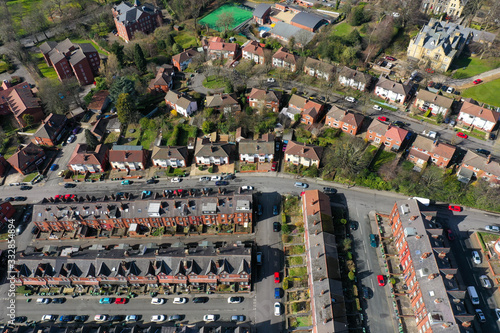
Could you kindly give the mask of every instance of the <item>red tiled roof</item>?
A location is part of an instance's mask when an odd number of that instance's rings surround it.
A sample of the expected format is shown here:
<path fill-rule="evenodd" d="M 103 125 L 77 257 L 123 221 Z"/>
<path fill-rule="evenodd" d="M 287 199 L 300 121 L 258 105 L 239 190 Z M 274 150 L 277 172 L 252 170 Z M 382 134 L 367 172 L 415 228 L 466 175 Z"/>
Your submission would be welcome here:
<path fill-rule="evenodd" d="M 256 41 L 251 41 L 242 49 L 245 53 L 246 52 L 253 54 L 256 54 L 260 56 L 264 56 L 264 47 Z"/>
<path fill-rule="evenodd" d="M 287 146 L 285 153 L 286 154 L 304 157 L 313 160 L 320 160 L 323 152 L 323 148 L 322 147 L 290 141 Z"/>
<path fill-rule="evenodd" d="M 209 50 L 214 51 L 223 51 L 236 52 L 239 46 L 239 45 L 235 43 L 215 42 L 210 42 L 209 45 Z"/>
<path fill-rule="evenodd" d="M 465 101 L 462 105 L 460 112 L 462 112 L 491 122 L 496 123 L 500 117 L 500 113 L 496 112 L 484 107 L 471 103 Z"/>
<path fill-rule="evenodd" d="M 94 110 L 102 110 L 105 103 L 109 95 L 109 91 L 107 90 L 101 90 L 96 93 L 92 98 L 92 100 L 88 107 L 89 109 Z"/>
<path fill-rule="evenodd" d="M 103 160 L 105 155 L 107 151 L 107 147 L 104 145 L 98 145 L 94 151 L 88 151 L 88 148 L 86 144 L 77 144 L 73 153 L 69 160 L 68 165 L 74 165 L 78 164 L 87 165 L 100 165 Z"/>
<path fill-rule="evenodd" d="M 287 50 L 286 49 L 282 47 L 273 55 L 273 58 L 279 59 L 284 61 L 288 63 L 295 64 L 297 60 L 297 57 L 291 53 L 287 52 Z"/>
<path fill-rule="evenodd" d="M 405 139 L 407 134 L 408 134 L 408 131 L 396 126 L 389 126 L 389 127 L 386 133 L 385 132 L 385 137 L 388 138 L 401 142 Z"/>

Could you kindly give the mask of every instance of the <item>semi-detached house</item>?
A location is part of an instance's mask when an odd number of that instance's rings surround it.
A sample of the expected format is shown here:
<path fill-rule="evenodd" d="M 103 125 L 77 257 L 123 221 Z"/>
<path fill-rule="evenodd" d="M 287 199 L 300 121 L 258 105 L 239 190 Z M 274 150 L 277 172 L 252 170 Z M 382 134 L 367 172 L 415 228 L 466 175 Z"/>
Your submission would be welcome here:
<path fill-rule="evenodd" d="M 282 96 L 282 92 L 278 91 L 272 91 L 274 90 L 267 91 L 263 89 L 253 88 L 252 89 L 248 97 L 248 101 L 250 106 L 254 108 L 261 109 L 268 109 L 274 112 L 279 112 L 280 110 Z"/>
<path fill-rule="evenodd" d="M 242 50 L 242 55 L 243 59 L 251 60 L 257 64 L 264 64 L 265 62 L 265 57 L 264 52 L 265 50 L 264 45 L 259 43 L 255 41 L 248 41 L 243 45 Z"/>
<path fill-rule="evenodd" d="M 164 168 L 171 167 L 175 168 L 182 167 L 187 167 L 188 151 L 187 146 L 154 146 L 152 152 L 151 158 L 154 166 Z"/>
<path fill-rule="evenodd" d="M 388 148 L 395 151 L 399 151 L 402 147 L 409 137 L 409 132 L 406 130 L 396 126 L 392 126 L 388 124 L 375 119 L 372 122 L 368 128 L 366 134 L 365 139 L 370 142 L 377 144 L 383 144 Z"/>
<path fill-rule="evenodd" d="M 24 175 L 28 174 L 35 171 L 41 172 L 40 168 L 43 162 L 46 159 L 45 150 L 31 142 L 22 148 L 12 155 L 7 161 L 16 171 Z"/>
<path fill-rule="evenodd" d="M 31 141 L 36 144 L 40 145 L 51 146 L 55 146 L 61 138 L 63 129 L 64 129 L 69 119 L 64 115 L 62 115 L 51 113 L 43 120 L 41 125 L 33 135 Z"/>
<path fill-rule="evenodd" d="M 472 151 L 467 151 L 467 152 L 463 159 L 459 170 L 457 174 L 458 180 L 467 183 L 473 179 L 471 178 L 482 179 L 487 181 L 493 185 L 500 185 L 500 163 L 496 160 L 491 157 L 491 155 L 486 157 L 480 155 Z"/>
<path fill-rule="evenodd" d="M 297 58 L 294 54 L 288 52 L 288 50 L 282 47 L 273 55 L 272 61 L 272 65 L 273 67 L 282 68 L 286 69 L 292 72 L 296 72 Z"/>
<path fill-rule="evenodd" d="M 407 158 L 420 168 L 424 167 L 430 160 L 435 165 L 443 169 L 449 166 L 457 148 L 455 146 L 440 142 L 436 139 L 432 139 L 419 135 L 418 134 L 413 143 Z"/>
<path fill-rule="evenodd" d="M 165 97 L 165 101 L 169 108 L 186 117 L 191 116 L 197 109 L 197 102 L 186 94 L 177 92 L 173 90 L 169 90 Z"/>
<path fill-rule="evenodd" d="M 239 141 L 239 149 L 238 149 L 241 162 L 260 163 L 272 162 L 274 159 L 274 153 L 275 149 L 274 145 L 274 141 L 254 140 L 246 140 L 244 139 Z"/>
<path fill-rule="evenodd" d="M 378 96 L 383 98 L 391 102 L 400 104 L 404 104 L 407 100 L 410 94 L 411 86 L 403 83 L 396 82 L 382 76 L 380 77 L 376 85 L 374 93 Z"/>
<path fill-rule="evenodd" d="M 417 94 L 415 98 L 414 106 L 418 108 L 423 111 L 427 111 L 430 110 L 432 115 L 436 115 L 440 114 L 444 117 L 446 117 L 450 111 L 453 103 L 453 99 L 431 92 L 426 90 L 420 89 Z"/>
<path fill-rule="evenodd" d="M 457 120 L 459 124 L 464 124 L 485 132 L 492 132 L 496 125 L 500 117 L 500 113 L 494 111 L 489 109 L 467 101 L 464 101 L 460 109 L 459 114 Z"/>
<path fill-rule="evenodd" d="M 109 152 L 109 163 L 113 169 L 134 171 L 137 170 L 145 169 L 146 165 L 146 152 L 141 145 L 136 146 L 120 145 L 114 145 Z"/>
<path fill-rule="evenodd" d="M 366 91 L 369 87 L 373 79 L 374 78 L 370 75 L 344 66 L 339 72 L 338 77 L 339 82 L 341 85 L 349 87 L 356 90 L 362 91 Z"/>
<path fill-rule="evenodd" d="M 213 59 L 220 59 L 222 58 L 232 60 L 236 60 L 240 55 L 240 51 L 239 44 L 235 43 L 217 42 L 209 42 L 208 49 L 208 55 Z"/>
<path fill-rule="evenodd" d="M 291 163 L 295 165 L 302 165 L 306 167 L 315 166 L 319 168 L 323 152 L 323 148 L 318 146 L 307 144 L 300 143 L 293 141 L 289 141 L 286 148 L 285 153 L 285 159 L 284 159 L 286 163 Z"/>
<path fill-rule="evenodd" d="M 195 158 L 196 164 L 209 165 L 221 165 L 230 163 L 233 154 L 235 149 L 234 145 L 224 142 L 211 143 L 208 139 L 204 139 L 198 138 L 195 149 Z"/>
<path fill-rule="evenodd" d="M 304 73 L 310 76 L 323 79 L 327 81 L 331 80 L 334 75 L 335 67 L 332 65 L 322 61 L 308 57 L 307 57 L 304 64 Z"/>
<path fill-rule="evenodd" d="M 361 114 L 349 111 L 345 111 L 335 106 L 332 106 L 331 110 L 327 113 L 325 121 L 325 125 L 335 128 L 340 128 L 344 132 L 356 136 L 362 125 L 365 117 Z"/>
<path fill-rule="evenodd" d="M 288 108 L 289 112 L 294 109 L 299 111 L 301 115 L 301 122 L 308 125 L 314 124 L 318 122 L 323 112 L 324 106 L 323 104 L 315 101 L 296 94 L 291 96 L 289 101 Z"/>
<path fill-rule="evenodd" d="M 109 155 L 109 150 L 107 146 L 101 144 L 96 146 L 95 150 L 90 149 L 87 144 L 77 144 L 74 151 L 71 156 L 69 161 L 67 165 L 69 169 L 76 173 L 84 173 L 88 172 L 93 173 L 101 172 L 105 171 L 108 163 Z"/>

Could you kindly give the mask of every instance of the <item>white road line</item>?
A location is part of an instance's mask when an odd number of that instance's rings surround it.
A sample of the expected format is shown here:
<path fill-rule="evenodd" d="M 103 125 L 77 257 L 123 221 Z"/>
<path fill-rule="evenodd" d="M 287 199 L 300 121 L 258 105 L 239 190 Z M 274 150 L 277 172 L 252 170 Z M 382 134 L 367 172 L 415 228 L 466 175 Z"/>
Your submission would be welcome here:
<path fill-rule="evenodd" d="M 372 286 L 372 288 L 375 292 L 375 287 L 372 279 L 370 279 L 370 282 Z"/>

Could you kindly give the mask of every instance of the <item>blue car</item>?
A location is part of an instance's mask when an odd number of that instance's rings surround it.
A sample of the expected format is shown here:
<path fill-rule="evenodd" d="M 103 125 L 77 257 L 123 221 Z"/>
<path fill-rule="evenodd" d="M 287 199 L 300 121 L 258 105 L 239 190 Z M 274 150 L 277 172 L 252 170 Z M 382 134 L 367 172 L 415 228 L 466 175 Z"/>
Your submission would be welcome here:
<path fill-rule="evenodd" d="M 113 302 L 112 298 L 101 298 L 99 301 L 100 304 L 109 304 L 113 303 Z"/>
<path fill-rule="evenodd" d="M 52 164 L 50 168 L 51 171 L 53 171 L 57 170 L 58 166 L 57 164 Z"/>
<path fill-rule="evenodd" d="M 224 186 L 230 184 L 226 181 L 216 181 L 215 185 L 218 186 Z"/>
<path fill-rule="evenodd" d="M 275 205 L 273 207 L 273 215 L 278 215 L 279 213 L 278 207 L 279 206 Z"/>
<path fill-rule="evenodd" d="M 73 317 L 74 316 L 68 315 L 62 315 L 59 317 L 59 321 L 62 322 L 68 322 L 72 321 Z"/>
<path fill-rule="evenodd" d="M 274 298 L 276 299 L 280 299 L 281 297 L 281 289 L 279 288 L 275 288 L 274 291 Z"/>

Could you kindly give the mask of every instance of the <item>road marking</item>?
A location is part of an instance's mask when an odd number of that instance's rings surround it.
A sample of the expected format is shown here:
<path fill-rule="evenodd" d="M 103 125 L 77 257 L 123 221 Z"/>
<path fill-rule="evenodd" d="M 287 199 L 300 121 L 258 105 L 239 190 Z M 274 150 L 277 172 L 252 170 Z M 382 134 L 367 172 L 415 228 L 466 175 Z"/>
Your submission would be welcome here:
<path fill-rule="evenodd" d="M 375 287 L 373 281 L 373 279 L 370 279 L 370 282 L 372 286 L 372 288 L 375 292 Z"/>

